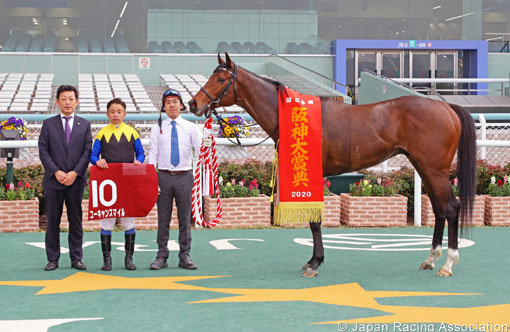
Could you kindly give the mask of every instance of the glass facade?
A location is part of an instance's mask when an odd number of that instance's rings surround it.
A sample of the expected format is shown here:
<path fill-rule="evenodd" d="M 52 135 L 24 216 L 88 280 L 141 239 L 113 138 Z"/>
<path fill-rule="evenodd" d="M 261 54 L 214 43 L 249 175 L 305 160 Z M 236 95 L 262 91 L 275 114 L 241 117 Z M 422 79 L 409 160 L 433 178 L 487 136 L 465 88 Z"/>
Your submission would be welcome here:
<path fill-rule="evenodd" d="M 44 0 L 0 0 L 0 51 L 122 53 L 215 53 L 222 50 L 241 53 L 290 53 L 311 54 L 328 52 L 329 41 L 337 39 L 459 40 L 490 40 L 490 51 L 508 50 L 510 35 L 510 0 L 362 0 L 358 1 L 332 0 L 150 0 L 135 1 L 115 0 Z M 399 64 L 395 63 L 389 54 L 384 60 L 397 73 Z"/>

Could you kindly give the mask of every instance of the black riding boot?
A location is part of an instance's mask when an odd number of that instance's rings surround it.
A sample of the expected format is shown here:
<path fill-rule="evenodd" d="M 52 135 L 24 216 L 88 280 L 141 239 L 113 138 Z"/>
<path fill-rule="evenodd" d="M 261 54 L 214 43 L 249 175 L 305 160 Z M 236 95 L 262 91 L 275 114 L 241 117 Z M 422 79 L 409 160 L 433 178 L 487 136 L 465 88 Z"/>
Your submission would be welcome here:
<path fill-rule="evenodd" d="M 128 270 L 136 270 L 136 267 L 133 262 L 132 259 L 134 253 L 135 241 L 135 233 L 131 234 L 125 234 L 125 268 Z"/>
<path fill-rule="evenodd" d="M 111 240 L 112 236 L 110 235 L 102 235 L 101 233 L 101 244 L 103 256 L 104 265 L 100 268 L 104 271 L 109 271 L 112 269 L 111 248 Z"/>

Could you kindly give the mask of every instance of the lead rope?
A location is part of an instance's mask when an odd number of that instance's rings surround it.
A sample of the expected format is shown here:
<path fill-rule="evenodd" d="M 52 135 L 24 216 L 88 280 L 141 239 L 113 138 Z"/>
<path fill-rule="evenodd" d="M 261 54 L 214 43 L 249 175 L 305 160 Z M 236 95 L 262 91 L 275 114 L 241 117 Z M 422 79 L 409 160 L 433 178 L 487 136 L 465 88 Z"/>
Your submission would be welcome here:
<path fill-rule="evenodd" d="M 278 150 L 277 148 L 278 144 L 278 140 L 275 145 L 275 149 L 272 160 L 272 167 L 271 178 L 269 186 L 270 186 L 272 190 L 271 193 L 270 202 L 273 203 L 274 201 L 274 196 L 277 179 L 278 165 Z"/>
<path fill-rule="evenodd" d="M 216 150 L 216 145 L 214 137 L 211 133 L 212 123 L 212 118 L 208 118 L 204 126 L 204 138 L 211 138 L 211 144 L 210 148 L 206 147 L 202 143 L 198 162 L 194 174 L 194 181 L 192 193 L 192 215 L 196 225 L 199 227 L 213 227 L 220 222 L 222 215 L 222 206 L 219 193 L 218 168 L 218 160 Z M 200 173 L 202 162 L 204 167 L 204 195 L 210 195 L 213 191 L 213 187 L 217 198 L 217 208 L 216 217 L 212 220 L 208 222 L 204 222 L 201 198 L 201 178 Z"/>

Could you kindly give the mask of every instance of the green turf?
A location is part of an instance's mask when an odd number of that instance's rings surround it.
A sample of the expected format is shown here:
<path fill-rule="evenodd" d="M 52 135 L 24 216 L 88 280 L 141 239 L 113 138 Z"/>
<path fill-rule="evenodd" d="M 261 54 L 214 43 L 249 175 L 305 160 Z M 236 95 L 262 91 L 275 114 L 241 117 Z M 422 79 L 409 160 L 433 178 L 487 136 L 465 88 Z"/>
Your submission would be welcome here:
<path fill-rule="evenodd" d="M 476 228 L 470 233 L 475 245 L 460 250 L 460 262 L 454 268 L 454 276 L 447 278 L 434 277 L 435 271 L 419 271 L 418 267 L 427 255 L 427 251 L 381 252 L 325 249 L 326 258 L 316 278 L 302 278 L 300 268 L 311 256 L 312 248 L 292 242 L 294 238 L 311 238 L 309 229 L 205 230 L 194 231 L 191 256 L 200 268 L 194 272 L 177 268 L 177 252 L 170 252 L 169 268 L 159 271 L 151 271 L 148 267 L 155 257 L 155 251 L 136 252 L 134 258 L 137 271 L 126 271 L 123 267 L 124 252 L 113 249 L 113 271 L 101 272 L 102 258 L 99 243 L 84 248 L 84 260 L 88 273 L 137 278 L 228 275 L 221 278 L 186 281 L 181 284 L 207 287 L 209 291 L 179 290 L 116 289 L 58 294 L 35 295 L 43 287 L 23 286 L 0 286 L 0 321 L 17 320 L 80 318 L 102 317 L 102 320 L 74 322 L 51 327 L 48 331 L 123 331 L 127 330 L 144 331 L 336 331 L 336 325 L 313 325 L 311 323 L 379 316 L 386 313 L 373 309 L 303 301 L 281 302 L 211 303 L 193 303 L 189 302 L 227 297 L 235 295 L 215 292 L 213 288 L 299 289 L 357 282 L 366 291 L 392 291 L 478 293 L 483 295 L 455 296 L 426 296 L 381 298 L 376 301 L 382 305 L 465 308 L 510 303 L 510 262 L 508 246 L 510 228 Z M 44 250 L 24 243 L 44 241 L 44 233 L 21 233 L 17 234 L 0 234 L 0 281 L 47 280 L 60 280 L 77 273 L 70 266 L 68 254 L 62 254 L 59 270 L 50 272 L 42 271 L 46 261 Z M 339 233 L 365 233 L 432 234 L 431 228 L 350 229 L 323 229 L 323 235 Z M 262 239 L 263 242 L 238 241 L 233 243 L 240 250 L 216 250 L 208 241 L 239 238 L 248 239 Z M 136 242 L 152 250 L 157 249 L 155 231 L 138 231 Z M 84 241 L 98 241 L 99 233 L 85 233 Z M 123 242 L 123 232 L 115 232 L 112 241 Z M 67 234 L 63 233 L 61 243 L 66 246 Z M 177 231 L 171 231 L 171 239 L 176 239 Z M 444 264 L 444 255 L 437 265 Z M 342 299 L 343 294 L 334 294 Z"/>

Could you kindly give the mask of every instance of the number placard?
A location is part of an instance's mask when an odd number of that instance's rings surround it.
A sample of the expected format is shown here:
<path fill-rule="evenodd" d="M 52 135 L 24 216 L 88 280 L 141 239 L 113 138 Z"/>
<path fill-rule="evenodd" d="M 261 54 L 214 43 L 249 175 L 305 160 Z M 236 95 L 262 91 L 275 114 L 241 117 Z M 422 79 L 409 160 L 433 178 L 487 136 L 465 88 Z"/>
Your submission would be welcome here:
<path fill-rule="evenodd" d="M 107 169 L 101 169 L 96 166 L 91 167 L 90 178 L 90 184 L 89 207 L 88 219 L 91 220 L 107 218 L 132 217 L 143 217 L 147 215 L 155 205 L 158 194 L 158 187 L 157 174 L 153 165 L 148 165 L 144 164 L 140 165 L 115 163 L 109 163 Z"/>

